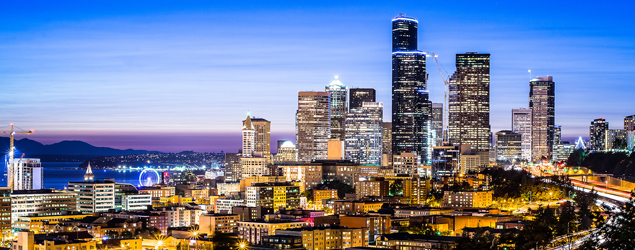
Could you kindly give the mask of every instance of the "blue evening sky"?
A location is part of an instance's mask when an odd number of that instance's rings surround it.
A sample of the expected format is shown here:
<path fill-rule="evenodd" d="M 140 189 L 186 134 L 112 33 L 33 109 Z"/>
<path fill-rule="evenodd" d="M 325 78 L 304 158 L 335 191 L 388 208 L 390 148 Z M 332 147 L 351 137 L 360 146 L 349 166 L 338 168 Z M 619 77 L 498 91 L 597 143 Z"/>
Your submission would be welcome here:
<path fill-rule="evenodd" d="M 635 114 L 635 83 L 635 19 L 631 16 L 635 4 L 629 1 L 610 1 L 604 4 L 597 1 L 388 1 L 384 2 L 364 1 L 210 1 L 2 1 L 0 7 L 0 124 L 14 123 L 22 128 L 37 130 L 30 138 L 49 143 L 67 139 L 82 139 L 94 145 L 169 151 L 192 149 L 199 151 L 235 151 L 240 145 L 240 128 L 247 111 L 272 121 L 272 139 L 293 139 L 297 91 L 323 90 L 336 74 L 348 87 L 371 87 L 377 90 L 378 100 L 385 104 L 384 119 L 390 122 L 391 96 L 391 19 L 401 13 L 419 19 L 419 50 L 437 53 L 445 74 L 454 72 L 454 54 L 470 51 L 491 53 L 491 125 L 494 132 L 511 127 L 511 108 L 528 107 L 528 68 L 534 76 L 552 75 L 556 84 L 556 124 L 562 126 L 565 139 L 588 136 L 588 126 L 593 119 L 602 117 L 608 120 L 613 128 L 623 128 L 623 116 Z M 428 60 L 429 88 L 434 102 L 443 102 L 443 83 L 436 63 Z"/>

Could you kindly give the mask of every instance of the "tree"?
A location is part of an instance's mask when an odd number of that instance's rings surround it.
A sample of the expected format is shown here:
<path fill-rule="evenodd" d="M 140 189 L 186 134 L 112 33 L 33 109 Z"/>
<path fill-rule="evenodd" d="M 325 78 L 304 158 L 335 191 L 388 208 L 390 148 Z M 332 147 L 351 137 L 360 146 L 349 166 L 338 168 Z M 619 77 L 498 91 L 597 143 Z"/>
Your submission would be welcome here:
<path fill-rule="evenodd" d="M 437 232 L 428 224 L 424 224 L 420 227 L 419 227 L 412 225 L 408 227 L 403 228 L 403 226 L 399 231 L 399 233 L 406 233 L 420 235 L 435 235 Z"/>
<path fill-rule="evenodd" d="M 125 239 L 129 239 L 134 237 L 133 233 L 128 231 L 125 231 L 121 233 L 121 238 Z"/>
<path fill-rule="evenodd" d="M 119 238 L 119 233 L 115 231 L 107 231 L 105 235 L 110 239 L 115 239 Z"/>
<path fill-rule="evenodd" d="M 559 209 L 558 219 L 558 223 L 555 228 L 555 233 L 559 236 L 569 234 L 575 232 L 577 228 L 577 216 L 575 212 L 575 208 L 569 202 L 565 202 Z"/>
<path fill-rule="evenodd" d="M 302 197 L 306 197 L 307 198 L 307 202 L 313 202 L 314 198 L 314 194 L 313 189 L 308 189 L 310 190 L 305 190 L 301 195 Z"/>
<path fill-rule="evenodd" d="M 600 230 L 599 234 L 604 238 L 604 242 L 600 244 L 597 242 L 589 241 L 584 244 L 585 249 L 605 249 L 609 250 L 616 249 L 635 249 L 635 193 L 631 192 L 631 198 L 625 204 L 620 211 L 614 213 L 608 220 Z"/>
<path fill-rule="evenodd" d="M 392 196 L 399 195 L 403 195 L 403 185 L 402 180 L 398 180 L 395 180 L 390 186 L 389 194 Z"/>
<path fill-rule="evenodd" d="M 325 187 L 329 189 L 336 189 L 338 193 L 338 197 L 340 198 L 344 198 L 346 193 L 355 193 L 355 189 L 351 186 L 345 183 L 338 180 L 334 180 L 329 182 L 318 185 L 319 186 L 315 189 L 320 189 Z"/>
<path fill-rule="evenodd" d="M 495 236 L 485 229 L 480 228 L 477 229 L 472 237 L 468 237 L 464 232 L 464 236 L 457 240 L 457 249 L 481 250 L 487 250 L 491 249 L 494 244 Z"/>
<path fill-rule="evenodd" d="M 558 220 L 555 214 L 555 209 L 547 207 L 540 207 L 536 212 L 535 219 L 527 223 L 524 229 L 519 236 L 516 245 L 518 249 L 529 249 L 538 246 L 543 246 L 548 244 L 555 238 L 555 228 L 558 224 Z"/>

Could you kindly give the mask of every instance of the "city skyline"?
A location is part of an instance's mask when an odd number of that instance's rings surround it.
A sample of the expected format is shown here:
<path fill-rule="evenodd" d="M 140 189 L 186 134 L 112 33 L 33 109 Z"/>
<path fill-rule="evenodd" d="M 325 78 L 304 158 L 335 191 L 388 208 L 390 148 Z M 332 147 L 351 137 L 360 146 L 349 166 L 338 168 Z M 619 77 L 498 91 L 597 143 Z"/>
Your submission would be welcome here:
<path fill-rule="evenodd" d="M 4 106 L 0 106 L 0 127 L 13 123 L 26 130 L 35 129 L 36 133 L 25 137 L 48 144 L 64 140 L 82 140 L 98 146 L 155 150 L 170 152 L 183 150 L 236 152 L 240 147 L 241 123 L 248 110 L 255 116 L 271 121 L 271 140 L 294 139 L 294 118 L 298 91 L 319 91 L 337 75 L 348 88 L 375 88 L 378 102 L 384 102 L 384 122 L 391 122 L 390 81 L 390 20 L 401 13 L 419 20 L 419 50 L 435 52 L 445 71 L 452 73 L 455 54 L 473 51 L 491 54 L 491 131 L 511 130 L 511 109 L 528 108 L 530 69 L 533 77 L 551 75 L 556 79 L 556 125 L 562 126 L 563 139 L 572 141 L 579 136 L 589 138 L 588 124 L 595 119 L 603 117 L 615 128 L 622 128 L 623 117 L 635 112 L 627 108 L 635 103 L 628 95 L 632 90 L 634 35 L 626 32 L 633 22 L 625 12 L 602 6 L 589 10 L 584 7 L 553 3 L 542 4 L 539 13 L 553 19 L 535 21 L 529 9 L 521 13 L 514 4 L 489 4 L 454 8 L 433 2 L 431 6 L 405 9 L 377 3 L 361 6 L 347 5 L 291 4 L 282 12 L 278 3 L 268 6 L 254 4 L 238 11 L 233 5 L 146 6 L 140 3 L 130 6 L 131 10 L 118 11 L 115 6 L 79 5 L 72 7 L 75 13 L 43 3 L 31 9 L 11 3 L 1 10 L 4 25 L 0 26 L 0 84 L 6 88 L 0 94 Z M 429 60 L 426 67 L 430 77 L 427 84 L 432 103 L 443 103 L 443 82 L 433 61 Z M 353 31 L 341 26 L 342 21 L 358 27 Z M 612 15 L 583 15 L 610 10 Z M 292 46 L 281 46 L 283 41 L 292 42 Z M 297 16 L 294 23 L 285 22 Z M 594 105 L 583 105 L 592 99 Z"/>

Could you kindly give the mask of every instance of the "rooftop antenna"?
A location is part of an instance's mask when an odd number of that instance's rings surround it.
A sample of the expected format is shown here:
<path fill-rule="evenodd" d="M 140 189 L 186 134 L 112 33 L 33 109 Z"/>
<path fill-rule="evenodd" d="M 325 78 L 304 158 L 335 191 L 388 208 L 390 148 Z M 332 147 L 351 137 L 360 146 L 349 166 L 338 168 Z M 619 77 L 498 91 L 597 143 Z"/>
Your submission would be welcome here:
<path fill-rule="evenodd" d="M 528 71 L 530 78 L 529 80 L 531 81 L 532 79 L 531 72 L 530 68 Z"/>

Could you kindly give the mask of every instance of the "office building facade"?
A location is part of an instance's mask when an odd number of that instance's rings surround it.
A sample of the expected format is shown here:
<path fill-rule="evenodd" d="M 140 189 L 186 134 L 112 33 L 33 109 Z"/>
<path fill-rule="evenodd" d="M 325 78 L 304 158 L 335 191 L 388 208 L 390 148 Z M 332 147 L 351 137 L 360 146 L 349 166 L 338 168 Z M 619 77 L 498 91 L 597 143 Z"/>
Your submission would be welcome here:
<path fill-rule="evenodd" d="M 443 103 L 432 103 L 431 110 L 431 128 L 432 128 L 431 132 L 434 132 L 433 137 L 435 142 L 434 146 L 443 146 L 444 139 L 443 126 Z"/>
<path fill-rule="evenodd" d="M 345 130 L 344 126 L 345 122 L 348 103 L 347 102 L 347 88 L 339 79 L 337 75 L 335 78 L 330 84 L 325 87 L 325 91 L 329 93 L 330 101 L 330 116 L 331 130 L 330 139 L 336 139 L 340 141 L 344 141 L 345 135 Z"/>
<path fill-rule="evenodd" d="M 450 79 L 449 87 L 448 108 L 448 132 L 449 142 L 452 144 L 471 145 L 472 151 L 483 152 L 489 151 L 491 145 L 490 116 L 490 54 L 471 52 L 456 55 L 456 71 Z"/>
<path fill-rule="evenodd" d="M 510 162 L 516 160 L 520 160 L 522 157 L 522 135 L 508 130 L 504 130 L 496 132 L 495 136 L 496 154 L 496 160 L 501 161 Z"/>
<path fill-rule="evenodd" d="M 251 118 L 251 122 L 255 131 L 254 138 L 254 152 L 260 153 L 262 157 L 270 158 L 271 153 L 270 140 L 271 122 L 265 119 L 261 118 Z"/>
<path fill-rule="evenodd" d="M 532 160 L 534 161 L 539 160 L 545 156 L 548 160 L 551 156 L 554 137 L 555 115 L 555 84 L 552 76 L 547 76 L 545 77 L 538 77 L 530 81 L 529 107 L 532 111 Z"/>
<path fill-rule="evenodd" d="M 77 204 L 76 208 L 78 212 L 87 213 L 106 212 L 110 209 L 115 209 L 115 183 L 113 179 L 97 179 L 91 182 L 69 182 L 68 190 L 76 194 L 77 196 L 76 202 Z"/>
<path fill-rule="evenodd" d="M 349 109 L 352 109 L 361 108 L 364 102 L 376 102 L 376 93 L 375 89 L 371 88 L 351 88 L 350 91 L 349 105 Z"/>
<path fill-rule="evenodd" d="M 531 151 L 532 143 L 531 145 L 532 131 L 532 113 L 531 109 L 512 109 L 512 132 L 516 133 L 521 134 L 522 140 L 521 144 L 522 158 L 524 160 L 531 160 Z"/>
<path fill-rule="evenodd" d="M 382 129 L 383 103 L 368 102 L 364 102 L 362 107 L 350 109 L 346 119 L 345 153 L 346 159 L 354 161 L 360 164 L 365 164 L 382 165 Z"/>
<path fill-rule="evenodd" d="M 427 76 L 426 69 L 426 57 L 425 53 L 417 50 L 418 20 L 400 15 L 392 20 L 392 132 L 392 154 L 413 153 L 419 157 L 418 162 L 428 163 L 430 159 L 431 142 L 429 137 L 430 121 L 430 104 L 426 83 Z"/>
<path fill-rule="evenodd" d="M 298 152 L 298 161 L 309 161 L 317 159 L 326 159 L 328 151 L 328 142 L 330 138 L 331 129 L 330 114 L 330 96 L 328 92 L 298 92 L 298 109 L 296 117 L 296 144 Z"/>

